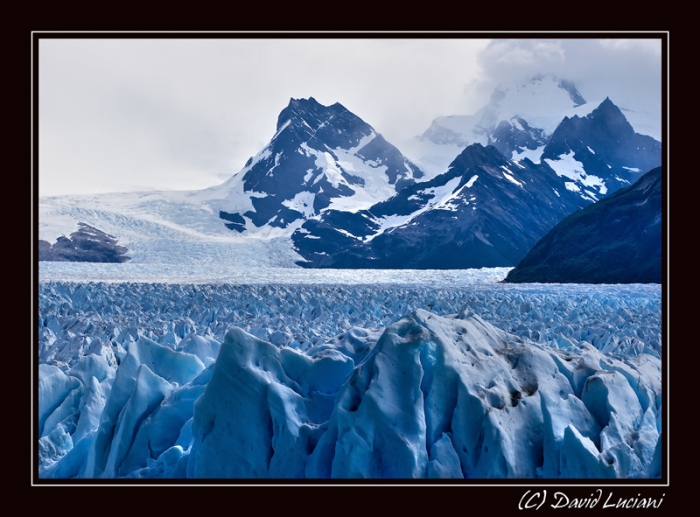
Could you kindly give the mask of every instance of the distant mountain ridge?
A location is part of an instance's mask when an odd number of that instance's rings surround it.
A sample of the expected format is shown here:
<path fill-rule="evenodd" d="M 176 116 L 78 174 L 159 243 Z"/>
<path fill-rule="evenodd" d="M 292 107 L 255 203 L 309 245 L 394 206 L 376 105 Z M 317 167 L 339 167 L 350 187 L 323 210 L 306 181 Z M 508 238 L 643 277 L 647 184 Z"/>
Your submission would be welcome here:
<path fill-rule="evenodd" d="M 600 99 L 585 99 L 573 82 L 553 75 L 538 74 L 524 80 L 497 84 L 487 104 L 472 115 L 453 115 L 437 117 L 420 136 L 402 143 L 402 150 L 430 176 L 441 173 L 461 150 L 474 143 L 494 146 L 509 159 L 520 160 L 527 157 L 536 162 L 540 160 L 544 147 L 564 118 L 585 117 L 602 103 Z M 661 130 L 660 106 L 656 114 L 654 107 L 634 104 L 634 110 L 627 105 L 620 105 L 620 109 L 629 117 L 635 128 L 639 127 L 641 133 L 659 138 Z M 640 168 L 643 172 L 658 164 Z"/>
<path fill-rule="evenodd" d="M 491 133 L 500 123 L 517 118 L 526 120 L 530 125 L 539 128 L 547 134 L 551 134 L 567 111 L 583 105 L 586 101 L 571 81 L 561 80 L 554 76 L 538 74 L 526 81 L 501 84 L 496 86 L 487 105 L 472 115 L 457 115 L 436 118 L 428 129 L 421 135 L 420 140 L 430 140 L 436 143 L 457 143 L 465 146 L 475 142 L 488 146 Z"/>
<path fill-rule="evenodd" d="M 636 181 L 643 173 L 661 164 L 661 143 L 650 137 L 635 133 L 622 111 L 607 97 L 600 105 L 589 114 L 583 117 L 564 118 L 552 135 L 542 153 L 541 159 L 554 169 L 557 174 L 568 177 L 575 182 L 577 187 L 584 190 L 589 187 L 588 194 L 596 200 L 609 191 L 613 192 Z"/>
<path fill-rule="evenodd" d="M 651 138 L 635 133 L 619 108 L 607 99 L 585 116 L 565 117 L 546 143 L 542 160 L 538 163 L 526 157 L 518 161 L 509 160 L 494 146 L 470 145 L 461 152 L 444 172 L 427 181 L 408 186 L 392 197 L 369 208 L 348 213 L 330 210 L 308 220 L 292 234 L 295 250 L 306 259 L 298 264 L 306 267 L 447 269 L 510 266 L 516 265 L 542 236 L 565 216 L 631 183 L 641 175 L 640 166 L 661 163 L 661 145 Z M 543 137 L 544 133 L 537 133 L 523 120 L 518 122 L 520 133 Z M 514 136 L 507 122 L 500 122 L 508 136 Z"/>
<path fill-rule="evenodd" d="M 410 155 L 426 168 L 431 165 L 444 169 L 459 152 L 469 145 L 478 143 L 484 146 L 493 145 L 508 159 L 514 159 L 517 154 L 541 150 L 564 116 L 580 112 L 586 115 L 591 109 L 572 81 L 560 79 L 552 75 L 538 74 L 526 80 L 500 84 L 496 86 L 487 104 L 472 115 L 450 115 L 435 118 L 428 129 L 412 144 L 415 148 Z"/>
<path fill-rule="evenodd" d="M 427 174 L 360 118 L 338 103 L 326 107 L 312 99 L 291 99 L 278 117 L 275 134 L 261 151 L 249 159 L 243 169 L 219 186 L 192 192 L 153 192 L 75 197 L 44 202 L 39 229 L 50 239 L 70 233 L 79 221 L 117 236 L 130 249 L 135 261 L 231 260 L 252 259 L 257 264 L 330 268 L 403 268 L 434 269 L 515 266 L 545 233 L 567 215 L 638 179 L 644 166 L 661 163 L 661 143 L 635 133 L 619 108 L 608 99 L 582 116 L 563 117 L 551 137 L 518 115 L 501 121 L 491 136 L 505 145 L 540 146 L 517 153 L 509 160 L 496 145 L 473 144 L 459 152 L 439 174 Z M 542 79 L 571 105 L 576 93 Z"/>
<path fill-rule="evenodd" d="M 454 161 L 446 172 L 429 181 L 409 186 L 390 199 L 358 213 L 350 214 L 328 211 L 319 218 L 308 221 L 292 235 L 296 251 L 308 261 L 299 263 L 306 267 L 451 269 L 507 266 L 514 265 L 546 231 L 567 214 L 589 203 L 576 193 L 567 190 L 562 180 L 550 170 L 526 160 L 520 163 L 509 161 L 492 146 L 473 144 L 465 149 Z"/>

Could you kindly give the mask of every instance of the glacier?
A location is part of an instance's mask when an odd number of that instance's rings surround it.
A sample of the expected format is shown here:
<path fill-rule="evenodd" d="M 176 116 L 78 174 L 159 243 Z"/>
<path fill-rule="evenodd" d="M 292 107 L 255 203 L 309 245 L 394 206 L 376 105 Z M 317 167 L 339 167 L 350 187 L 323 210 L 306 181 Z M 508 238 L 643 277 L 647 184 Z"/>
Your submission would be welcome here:
<path fill-rule="evenodd" d="M 498 283 L 509 268 L 462 272 L 461 279 L 444 279 L 446 272 L 372 272 L 345 272 L 344 281 L 318 270 L 291 270 L 298 276 L 276 284 L 259 271 L 259 281 L 226 283 L 210 278 L 208 283 L 156 282 L 144 272 L 143 281 L 126 282 L 117 275 L 110 281 L 56 281 L 42 266 L 39 287 L 37 417 L 39 478 L 311 479 L 518 478 L 657 478 L 661 473 L 664 396 L 662 392 L 661 286 L 657 284 L 602 285 L 520 284 L 516 286 Z M 109 271 L 109 264 L 63 265 L 61 271 Z"/>

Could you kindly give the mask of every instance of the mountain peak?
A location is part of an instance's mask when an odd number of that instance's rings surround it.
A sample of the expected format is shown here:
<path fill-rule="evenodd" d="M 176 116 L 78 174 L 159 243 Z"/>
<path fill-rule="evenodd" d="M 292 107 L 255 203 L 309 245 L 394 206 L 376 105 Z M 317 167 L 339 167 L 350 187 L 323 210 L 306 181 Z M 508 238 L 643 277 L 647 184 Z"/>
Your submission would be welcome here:
<path fill-rule="evenodd" d="M 333 209 L 355 211 L 366 208 L 395 194 L 397 190 L 423 176 L 423 172 L 404 157 L 401 152 L 385 140 L 367 123 L 338 103 L 326 107 L 311 97 L 298 99 L 291 98 L 288 105 L 279 114 L 276 132 L 267 147 L 246 163 L 243 175 L 228 186 L 227 203 L 219 212 L 227 227 L 233 231 L 268 232 L 273 228 L 290 234 L 295 228 L 289 226 L 296 221 L 318 215 L 333 205 Z"/>
<path fill-rule="evenodd" d="M 599 105 L 596 109 L 603 109 L 617 111 L 621 111 L 618 106 L 613 103 L 610 99 L 609 97 L 606 97 Z"/>
<path fill-rule="evenodd" d="M 282 132 L 294 141 L 296 145 L 303 141 L 312 146 L 317 145 L 322 150 L 326 144 L 331 149 L 338 147 L 348 149 L 358 144 L 362 138 L 375 132 L 368 124 L 337 102 L 329 106 L 322 105 L 311 96 L 307 99 L 290 99 L 289 105 L 280 112 L 277 123 L 277 139 Z"/>
<path fill-rule="evenodd" d="M 277 130 L 279 131 L 284 124 L 288 121 L 296 119 L 300 119 L 304 120 L 310 116 L 313 118 L 317 118 L 322 115 L 329 108 L 319 103 L 312 96 L 307 99 L 302 98 L 298 99 L 291 98 L 288 105 L 279 113 L 277 124 Z"/>
<path fill-rule="evenodd" d="M 619 129 L 631 134 L 635 133 L 633 129 L 622 112 L 619 107 L 614 104 L 607 96 L 604 101 L 601 102 L 599 106 L 588 115 L 589 118 L 594 119 L 604 118 L 608 124 L 615 124 Z"/>
<path fill-rule="evenodd" d="M 578 117 L 564 118 L 552 135 L 541 155 L 541 160 L 549 165 L 560 176 L 564 176 L 579 182 L 580 192 L 597 195 L 606 195 L 636 180 L 642 172 L 658 166 L 661 159 L 661 144 L 650 137 L 635 133 L 633 128 L 619 108 L 608 97 L 586 116 Z M 587 176 L 579 177 L 577 171 L 584 169 Z M 589 187 L 598 184 L 598 192 L 592 191 Z"/>
<path fill-rule="evenodd" d="M 506 159 L 494 146 L 490 145 L 485 147 L 479 143 L 475 143 L 468 146 L 455 158 L 450 167 L 457 166 L 463 170 L 467 170 L 475 166 L 486 164 L 500 164 L 505 163 Z"/>
<path fill-rule="evenodd" d="M 290 102 L 289 102 L 288 106 L 296 106 L 317 105 L 322 106 L 318 102 L 314 97 L 310 96 L 308 99 L 302 98 L 297 99 L 293 98 L 290 98 Z"/>

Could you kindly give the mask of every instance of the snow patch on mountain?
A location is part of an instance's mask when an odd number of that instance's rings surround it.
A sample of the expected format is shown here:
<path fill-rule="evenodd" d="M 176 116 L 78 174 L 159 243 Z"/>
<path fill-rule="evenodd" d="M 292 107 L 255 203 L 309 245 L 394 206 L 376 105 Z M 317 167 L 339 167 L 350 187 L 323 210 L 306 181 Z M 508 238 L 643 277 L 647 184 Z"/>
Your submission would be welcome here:
<path fill-rule="evenodd" d="M 356 154 L 378 136 L 373 132 L 364 137 L 356 147 L 346 150 L 339 148 L 333 150 L 337 166 L 336 170 L 341 169 L 353 176 L 362 179 L 362 184 L 347 185 L 354 191 L 352 195 L 334 198 L 325 210 L 336 210 L 354 213 L 369 208 L 379 202 L 383 201 L 396 194 L 396 187 L 390 183 L 390 179 L 386 172 L 389 167 L 373 160 L 364 160 Z M 407 166 L 404 178 L 413 179 L 413 173 Z M 334 169 L 329 162 L 325 162 L 330 171 Z M 323 166 L 323 161 L 320 165 L 317 160 L 317 166 Z"/>
<path fill-rule="evenodd" d="M 286 200 L 282 202 L 283 205 L 293 210 L 295 210 L 303 214 L 307 218 L 313 216 L 315 213 L 313 206 L 315 194 L 308 192 L 301 192 L 296 194 L 292 200 Z"/>
<path fill-rule="evenodd" d="M 503 175 L 507 180 L 516 185 L 522 188 L 523 187 L 523 183 L 515 179 L 512 174 L 514 174 L 511 170 L 504 166 L 500 166 L 504 171 L 503 170 Z"/>
<path fill-rule="evenodd" d="M 569 178 L 582 185 L 590 187 L 596 187 L 601 195 L 606 195 L 607 189 L 604 180 L 596 176 L 586 174 L 583 164 L 574 158 L 574 151 L 570 151 L 566 154 L 560 155 L 557 160 L 546 159 L 544 160 L 555 172 L 559 176 Z"/>
<path fill-rule="evenodd" d="M 545 147 L 544 145 L 532 150 L 525 148 L 519 151 L 514 151 L 512 161 L 518 162 L 527 158 L 536 164 L 540 164 L 540 158 Z"/>
<path fill-rule="evenodd" d="M 425 212 L 432 209 L 442 209 L 451 210 L 450 202 L 463 190 L 464 186 L 456 191 L 461 179 L 460 177 L 455 177 L 444 184 L 439 186 L 426 188 L 418 191 L 416 195 L 425 196 L 430 196 L 431 199 L 417 210 L 407 215 L 388 215 L 380 218 L 376 218 L 375 222 L 379 225 L 379 229 L 374 233 L 365 238 L 364 242 L 369 242 L 386 231 L 393 228 L 403 226 L 411 222 L 411 221 Z"/>

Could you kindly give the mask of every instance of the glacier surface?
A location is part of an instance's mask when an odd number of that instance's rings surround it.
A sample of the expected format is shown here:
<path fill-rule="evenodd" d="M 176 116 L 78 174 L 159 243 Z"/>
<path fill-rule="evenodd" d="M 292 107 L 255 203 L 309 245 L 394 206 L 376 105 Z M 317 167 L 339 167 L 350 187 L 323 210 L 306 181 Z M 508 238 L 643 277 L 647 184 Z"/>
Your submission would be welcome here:
<path fill-rule="evenodd" d="M 442 271 L 372 278 L 360 271 L 348 272 L 345 281 L 323 282 L 320 270 L 299 270 L 298 277 L 286 283 L 256 282 L 190 284 L 118 281 L 82 283 L 47 280 L 43 270 L 39 287 L 38 414 L 40 478 L 315 478 L 643 478 L 660 476 L 663 395 L 661 389 L 661 289 L 659 285 L 497 284 L 506 271 L 478 270 L 459 282 L 440 281 Z"/>

